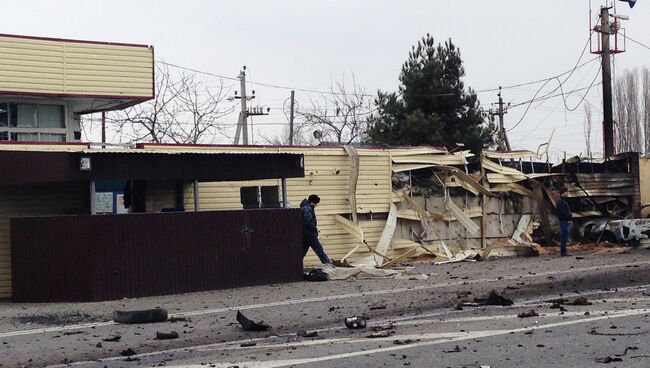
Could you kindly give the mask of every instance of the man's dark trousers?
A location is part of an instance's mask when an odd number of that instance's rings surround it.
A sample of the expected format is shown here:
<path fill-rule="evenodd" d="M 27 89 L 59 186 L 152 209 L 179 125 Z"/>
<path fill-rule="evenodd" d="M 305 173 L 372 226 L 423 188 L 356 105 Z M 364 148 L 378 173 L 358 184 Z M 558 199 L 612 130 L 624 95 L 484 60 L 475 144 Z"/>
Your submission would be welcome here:
<path fill-rule="evenodd" d="M 325 253 L 323 248 L 317 236 L 305 234 L 303 232 L 302 242 L 303 258 L 307 253 L 310 247 L 312 248 L 323 264 L 332 263 L 328 257 Z"/>
<path fill-rule="evenodd" d="M 565 256 L 568 254 L 567 251 L 567 245 L 569 233 L 571 225 L 571 221 L 560 221 L 560 228 L 561 232 L 560 243 L 561 256 Z"/>

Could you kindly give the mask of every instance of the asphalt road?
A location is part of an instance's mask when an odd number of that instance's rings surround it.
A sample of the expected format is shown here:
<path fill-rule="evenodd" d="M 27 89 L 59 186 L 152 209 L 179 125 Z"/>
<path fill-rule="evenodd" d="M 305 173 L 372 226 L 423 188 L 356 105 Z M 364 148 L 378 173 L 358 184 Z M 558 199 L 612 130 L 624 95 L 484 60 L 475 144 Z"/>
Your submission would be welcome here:
<path fill-rule="evenodd" d="M 319 330 L 316 338 L 286 337 L 272 337 L 255 341 L 255 346 L 240 341 L 219 345 L 202 347 L 167 365 L 206 367 L 291 367 L 295 366 L 316 367 L 393 367 L 397 366 L 434 367 L 591 367 L 609 364 L 613 367 L 648 367 L 650 363 L 650 345 L 647 340 L 650 331 L 649 316 L 650 297 L 642 296 L 644 288 L 623 292 L 589 295 L 592 305 L 584 306 L 565 306 L 566 312 L 550 308 L 552 304 L 535 301 L 511 307 L 466 308 L 462 311 L 440 310 L 423 315 L 373 321 L 366 330 L 351 331 L 337 327 Z M 387 337 L 371 338 L 374 327 L 389 328 Z M 532 309 L 539 315 L 523 319 L 517 316 Z M 145 357 L 143 364 L 156 363 Z"/>
<path fill-rule="evenodd" d="M 646 288 L 650 283 L 650 252 L 637 250 L 624 254 L 579 254 L 578 258 L 541 257 L 443 265 L 419 265 L 404 278 L 276 285 L 170 296 L 132 299 L 101 303 L 26 304 L 0 303 L 0 363 L 4 367 L 54 365 L 91 367 L 211 365 L 218 367 L 267 367 L 300 366 L 318 367 L 393 366 L 438 367 L 595 366 L 597 358 L 622 358 L 623 362 L 611 362 L 609 366 L 650 366 L 650 359 L 635 356 L 650 354 L 639 341 L 646 337 Z M 109 320 L 114 309 L 140 309 L 164 306 L 180 321 L 138 325 L 118 325 Z M 455 304 L 486 295 L 493 289 L 515 301 L 512 307 L 467 307 L 455 311 Z M 586 292 L 593 306 L 567 306 L 563 315 L 542 300 Z M 266 332 L 243 332 L 234 318 L 238 309 L 254 320 L 263 319 L 274 328 Z M 342 323 L 343 317 L 366 314 L 370 326 L 363 330 L 347 330 Z M 393 326 L 384 337 L 368 338 L 374 328 L 392 322 Z M 156 331 L 167 332 L 179 332 L 178 340 L 154 340 Z M 540 316 L 529 318 L 517 318 L 517 313 L 533 308 Z M 639 335 L 588 334 L 593 328 L 603 332 L 644 333 Z M 318 332 L 318 336 L 309 338 L 296 336 L 299 329 Z M 639 347 L 621 357 L 626 347 Z M 130 357 L 122 356 L 123 351 L 135 353 Z M 117 336 L 119 341 L 104 341 Z"/>

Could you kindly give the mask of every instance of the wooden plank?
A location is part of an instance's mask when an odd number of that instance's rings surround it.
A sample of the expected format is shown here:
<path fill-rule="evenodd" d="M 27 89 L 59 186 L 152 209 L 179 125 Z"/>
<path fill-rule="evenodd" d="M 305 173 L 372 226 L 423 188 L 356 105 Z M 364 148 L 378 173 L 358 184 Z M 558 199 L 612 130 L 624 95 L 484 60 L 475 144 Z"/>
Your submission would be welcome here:
<path fill-rule="evenodd" d="M 474 235 L 480 230 L 479 226 L 474 223 L 469 216 L 468 216 L 447 197 L 445 200 L 445 206 L 447 210 L 451 212 L 456 219 L 465 227 L 470 234 Z"/>
<path fill-rule="evenodd" d="M 388 217 L 386 221 L 385 226 L 378 241 L 373 253 L 381 256 L 385 257 L 387 253 L 391 243 L 396 228 L 397 212 L 397 208 L 395 204 L 391 203 Z M 362 264 L 371 266 L 375 266 L 379 265 L 377 258 L 373 255 L 368 256 L 355 262 L 355 264 Z"/>
<path fill-rule="evenodd" d="M 491 187 L 491 191 L 496 192 L 512 192 L 523 195 L 529 197 L 533 198 L 533 192 L 520 184 L 514 183 L 510 183 L 506 184 L 497 184 Z"/>
<path fill-rule="evenodd" d="M 379 266 L 379 268 L 384 268 L 392 266 L 398 264 L 398 263 L 414 254 L 417 250 L 417 248 L 412 248 L 405 252 L 399 256 Z"/>

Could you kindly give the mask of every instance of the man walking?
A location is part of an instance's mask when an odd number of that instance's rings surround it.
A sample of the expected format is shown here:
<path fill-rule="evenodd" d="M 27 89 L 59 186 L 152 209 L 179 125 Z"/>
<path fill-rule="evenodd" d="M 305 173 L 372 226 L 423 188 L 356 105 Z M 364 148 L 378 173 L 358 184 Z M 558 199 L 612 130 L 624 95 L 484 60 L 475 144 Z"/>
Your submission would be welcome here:
<path fill-rule="evenodd" d="M 566 199 L 568 196 L 568 190 L 566 187 L 562 187 L 559 192 L 560 196 L 556 207 L 558 212 L 558 216 L 560 223 L 560 228 L 561 232 L 560 243 L 561 256 L 568 256 L 567 250 L 567 246 L 568 238 L 572 220 L 572 213 L 569 205 Z"/>
<path fill-rule="evenodd" d="M 331 262 L 327 255 L 326 255 L 322 246 L 318 238 L 317 219 L 316 221 L 315 207 L 320 203 L 320 199 L 316 194 L 311 194 L 308 198 L 302 201 L 300 205 L 302 214 L 302 242 L 303 258 L 307 253 L 310 246 L 323 264 L 330 264 Z"/>

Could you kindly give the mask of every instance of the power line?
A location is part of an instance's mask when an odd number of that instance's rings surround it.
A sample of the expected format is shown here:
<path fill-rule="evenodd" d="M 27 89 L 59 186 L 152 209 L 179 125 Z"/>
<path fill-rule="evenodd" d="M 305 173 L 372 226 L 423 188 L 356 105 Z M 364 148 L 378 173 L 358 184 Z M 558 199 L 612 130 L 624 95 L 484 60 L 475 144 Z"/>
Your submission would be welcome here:
<path fill-rule="evenodd" d="M 249 82 L 249 84 L 262 86 L 279 89 L 290 90 L 327 95 L 346 96 L 354 95 L 364 97 L 377 97 L 373 94 L 361 93 L 354 93 L 327 91 L 307 88 L 303 88 L 280 85 L 258 82 Z M 593 61 L 595 58 L 580 65 L 581 57 L 576 65 L 571 69 L 553 76 L 532 81 L 503 86 L 500 89 L 506 89 L 517 88 L 549 81 L 572 73 Z M 202 74 L 234 81 L 239 81 L 238 77 L 230 77 L 220 74 L 208 72 L 171 63 L 166 62 L 162 60 L 157 60 L 155 62 L 168 66 L 193 72 L 198 74 Z M 453 96 L 459 93 L 452 93 L 428 94 L 416 95 L 412 95 L 416 97 L 434 97 Z M 478 90 L 473 90 L 472 93 L 485 93 L 498 91 L 500 87 L 494 87 Z"/>
<path fill-rule="evenodd" d="M 648 46 L 627 36 L 628 35 L 623 34 L 623 37 L 628 40 L 633 42 L 634 43 L 647 49 L 650 50 L 650 46 Z"/>
<path fill-rule="evenodd" d="M 506 131 L 509 132 L 516 128 L 523 120 L 527 114 L 532 104 L 536 100 L 537 96 L 546 85 L 552 80 L 557 80 L 560 85 L 543 97 L 545 97 L 555 92 L 559 88 L 561 88 L 563 84 L 567 82 L 568 80 L 578 68 L 592 62 L 598 58 L 596 57 L 580 65 L 580 63 L 591 41 L 591 37 L 594 31 L 592 29 L 575 65 L 568 73 L 563 73 L 568 75 L 561 83 L 558 76 L 547 79 L 544 83 L 536 92 L 532 99 L 528 102 L 528 106 L 519 120 L 514 126 Z M 515 105 L 514 107 L 519 105 Z"/>

